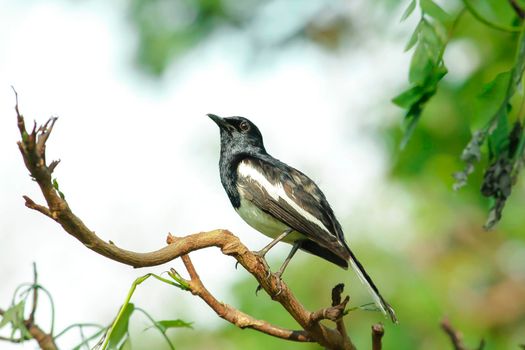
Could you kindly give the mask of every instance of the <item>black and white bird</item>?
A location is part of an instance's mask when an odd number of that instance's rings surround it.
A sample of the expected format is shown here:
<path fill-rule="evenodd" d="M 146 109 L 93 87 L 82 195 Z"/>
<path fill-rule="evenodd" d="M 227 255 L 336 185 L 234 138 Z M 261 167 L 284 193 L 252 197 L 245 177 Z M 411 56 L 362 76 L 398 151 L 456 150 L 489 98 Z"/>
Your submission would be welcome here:
<path fill-rule="evenodd" d="M 397 319 L 394 311 L 381 295 L 372 280 L 346 243 L 343 231 L 324 195 L 315 183 L 301 172 L 274 158 L 266 152 L 260 131 L 251 121 L 242 117 L 222 118 L 212 114 L 207 115 L 219 126 L 221 143 L 219 164 L 221 182 L 235 210 L 250 226 L 274 240 L 258 253 L 262 258 L 279 240 L 293 245 L 292 249 L 288 256 L 276 275 L 280 278 L 290 260 L 298 249 L 311 253 L 346 269 L 350 265 L 370 292 L 377 306 L 397 324 Z"/>

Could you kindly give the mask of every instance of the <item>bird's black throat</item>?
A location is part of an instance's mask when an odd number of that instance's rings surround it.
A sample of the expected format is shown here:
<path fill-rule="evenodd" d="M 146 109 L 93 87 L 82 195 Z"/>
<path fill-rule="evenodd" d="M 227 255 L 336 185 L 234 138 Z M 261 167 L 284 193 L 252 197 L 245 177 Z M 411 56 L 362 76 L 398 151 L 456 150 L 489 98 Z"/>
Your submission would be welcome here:
<path fill-rule="evenodd" d="M 258 128 L 246 118 L 239 117 L 223 118 L 213 115 L 207 115 L 220 127 L 220 137 L 221 145 L 219 165 L 221 182 L 234 208 L 240 208 L 240 196 L 236 185 L 237 181 L 237 168 L 240 162 L 244 159 L 250 157 L 254 158 L 267 157 L 268 155 L 265 149 L 262 136 Z"/>

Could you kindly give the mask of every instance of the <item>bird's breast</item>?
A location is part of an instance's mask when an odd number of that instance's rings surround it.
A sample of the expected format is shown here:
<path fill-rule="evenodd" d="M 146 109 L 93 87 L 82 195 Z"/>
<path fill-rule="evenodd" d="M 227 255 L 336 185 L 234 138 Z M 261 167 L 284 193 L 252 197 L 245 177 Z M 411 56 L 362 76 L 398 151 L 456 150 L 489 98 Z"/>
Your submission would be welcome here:
<path fill-rule="evenodd" d="M 241 198 L 240 205 L 236 210 L 238 214 L 242 217 L 245 222 L 258 231 L 271 238 L 275 238 L 280 234 L 290 228 L 288 226 L 262 210 L 247 199 Z M 306 237 L 297 231 L 293 231 L 282 241 L 290 243 Z"/>

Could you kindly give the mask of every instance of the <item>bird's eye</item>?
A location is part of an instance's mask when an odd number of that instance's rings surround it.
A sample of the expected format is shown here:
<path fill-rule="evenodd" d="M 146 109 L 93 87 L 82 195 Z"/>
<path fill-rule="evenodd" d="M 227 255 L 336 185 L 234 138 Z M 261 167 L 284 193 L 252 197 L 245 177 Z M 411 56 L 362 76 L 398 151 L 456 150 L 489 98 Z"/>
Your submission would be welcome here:
<path fill-rule="evenodd" d="M 244 121 L 242 121 L 239 126 L 241 130 L 241 131 L 245 132 L 249 130 L 250 128 L 250 126 L 248 122 Z"/>

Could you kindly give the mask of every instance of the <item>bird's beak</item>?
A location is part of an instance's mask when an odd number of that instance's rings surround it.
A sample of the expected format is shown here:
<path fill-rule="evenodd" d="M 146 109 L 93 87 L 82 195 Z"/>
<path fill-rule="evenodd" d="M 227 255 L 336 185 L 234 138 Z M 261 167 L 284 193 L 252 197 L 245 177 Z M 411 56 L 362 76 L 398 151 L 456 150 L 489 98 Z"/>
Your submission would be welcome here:
<path fill-rule="evenodd" d="M 213 120 L 219 127 L 219 128 L 223 130 L 228 131 L 228 128 L 229 124 L 222 118 L 216 115 L 212 114 L 207 114 L 207 116 Z"/>

